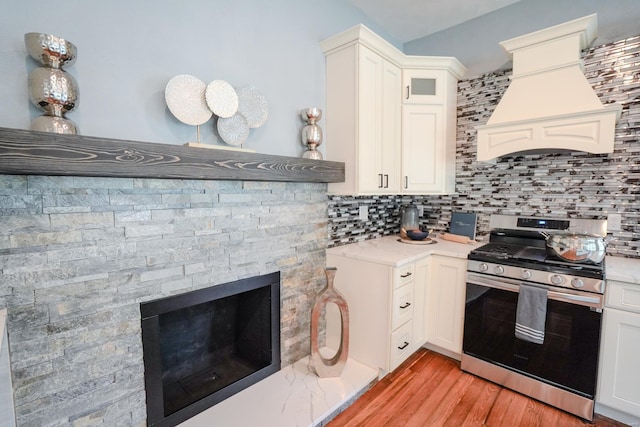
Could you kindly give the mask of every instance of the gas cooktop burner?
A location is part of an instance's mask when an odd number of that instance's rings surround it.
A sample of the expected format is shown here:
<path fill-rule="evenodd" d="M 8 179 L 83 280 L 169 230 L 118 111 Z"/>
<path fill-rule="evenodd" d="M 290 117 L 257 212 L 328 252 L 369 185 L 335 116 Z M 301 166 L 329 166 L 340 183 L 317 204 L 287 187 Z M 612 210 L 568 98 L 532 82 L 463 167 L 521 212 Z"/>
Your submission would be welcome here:
<path fill-rule="evenodd" d="M 538 262 L 544 262 L 547 258 L 546 249 L 537 247 L 499 243 L 489 243 L 474 250 L 473 252 L 490 256 L 499 259 L 511 259 L 528 260 Z"/>
<path fill-rule="evenodd" d="M 468 259 L 495 263 L 522 267 L 547 271 L 571 271 L 575 274 L 583 274 L 601 276 L 604 268 L 604 262 L 597 264 L 569 262 L 570 261 L 561 260 L 547 254 L 546 248 L 500 243 L 488 243 L 470 252 Z"/>

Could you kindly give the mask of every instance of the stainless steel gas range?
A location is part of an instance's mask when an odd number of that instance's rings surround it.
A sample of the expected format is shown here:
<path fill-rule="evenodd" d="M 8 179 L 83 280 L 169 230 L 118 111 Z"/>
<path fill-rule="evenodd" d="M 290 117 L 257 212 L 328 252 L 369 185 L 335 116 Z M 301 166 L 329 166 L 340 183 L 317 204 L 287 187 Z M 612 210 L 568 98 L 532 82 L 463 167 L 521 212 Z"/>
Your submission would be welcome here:
<path fill-rule="evenodd" d="M 546 233 L 560 230 L 572 230 L 606 237 L 606 220 L 562 219 L 492 215 L 490 242 L 472 251 L 468 258 L 462 365 L 464 370 L 589 420 L 593 418 L 602 312 L 604 301 L 605 272 L 604 263 L 567 262 L 548 255 L 546 249 Z"/>

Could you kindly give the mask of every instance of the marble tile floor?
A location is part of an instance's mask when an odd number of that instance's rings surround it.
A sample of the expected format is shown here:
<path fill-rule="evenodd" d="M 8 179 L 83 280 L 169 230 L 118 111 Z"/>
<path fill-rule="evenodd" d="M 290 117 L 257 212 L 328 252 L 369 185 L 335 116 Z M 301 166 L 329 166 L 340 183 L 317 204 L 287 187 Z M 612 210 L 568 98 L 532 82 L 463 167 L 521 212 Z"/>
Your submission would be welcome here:
<path fill-rule="evenodd" d="M 352 359 L 348 359 L 340 378 L 319 378 L 308 370 L 308 356 L 223 401 L 180 424 L 179 427 L 238 427 L 251 426 L 272 427 L 294 427 L 321 426 L 367 390 L 377 381 L 378 375 L 377 371 Z"/>

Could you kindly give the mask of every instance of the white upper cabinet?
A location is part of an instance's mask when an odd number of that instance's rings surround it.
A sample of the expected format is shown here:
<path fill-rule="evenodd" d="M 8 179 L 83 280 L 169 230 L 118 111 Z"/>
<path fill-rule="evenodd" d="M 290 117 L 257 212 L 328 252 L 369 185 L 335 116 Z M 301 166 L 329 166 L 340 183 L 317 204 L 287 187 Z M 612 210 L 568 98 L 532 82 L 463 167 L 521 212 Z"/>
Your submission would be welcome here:
<path fill-rule="evenodd" d="M 399 187 L 401 119 L 399 90 L 401 83 L 401 70 L 371 50 L 363 46 L 354 46 L 358 51 L 358 95 L 354 101 L 358 103 L 355 110 L 351 116 L 357 125 L 357 142 L 352 145 L 357 149 L 357 171 L 360 193 L 398 193 Z M 328 92 L 327 97 L 337 97 L 339 103 L 342 95 Z"/>
<path fill-rule="evenodd" d="M 456 116 L 457 80 L 445 70 L 406 69 L 403 72 L 403 84 L 404 92 L 402 112 L 402 194 L 450 194 L 455 192 L 456 133 Z"/>
<path fill-rule="evenodd" d="M 457 82 L 466 70 L 455 58 L 407 56 L 363 26 L 359 25 L 321 43 L 326 59 L 326 88 L 325 135 L 327 160 L 345 162 L 345 182 L 328 184 L 329 193 L 351 195 L 390 194 L 444 194 L 453 192 L 455 184 L 455 134 Z"/>

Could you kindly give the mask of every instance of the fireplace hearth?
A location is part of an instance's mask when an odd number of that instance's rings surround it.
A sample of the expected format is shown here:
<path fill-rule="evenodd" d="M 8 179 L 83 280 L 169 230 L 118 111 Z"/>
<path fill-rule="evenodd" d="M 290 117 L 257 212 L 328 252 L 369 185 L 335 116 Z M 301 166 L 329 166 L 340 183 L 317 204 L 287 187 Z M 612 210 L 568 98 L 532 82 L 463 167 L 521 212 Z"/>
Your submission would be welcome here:
<path fill-rule="evenodd" d="M 280 272 L 240 280 L 141 304 L 142 334 L 147 402 L 147 422 L 149 426 L 173 426 L 216 404 L 249 386 L 280 370 Z"/>

